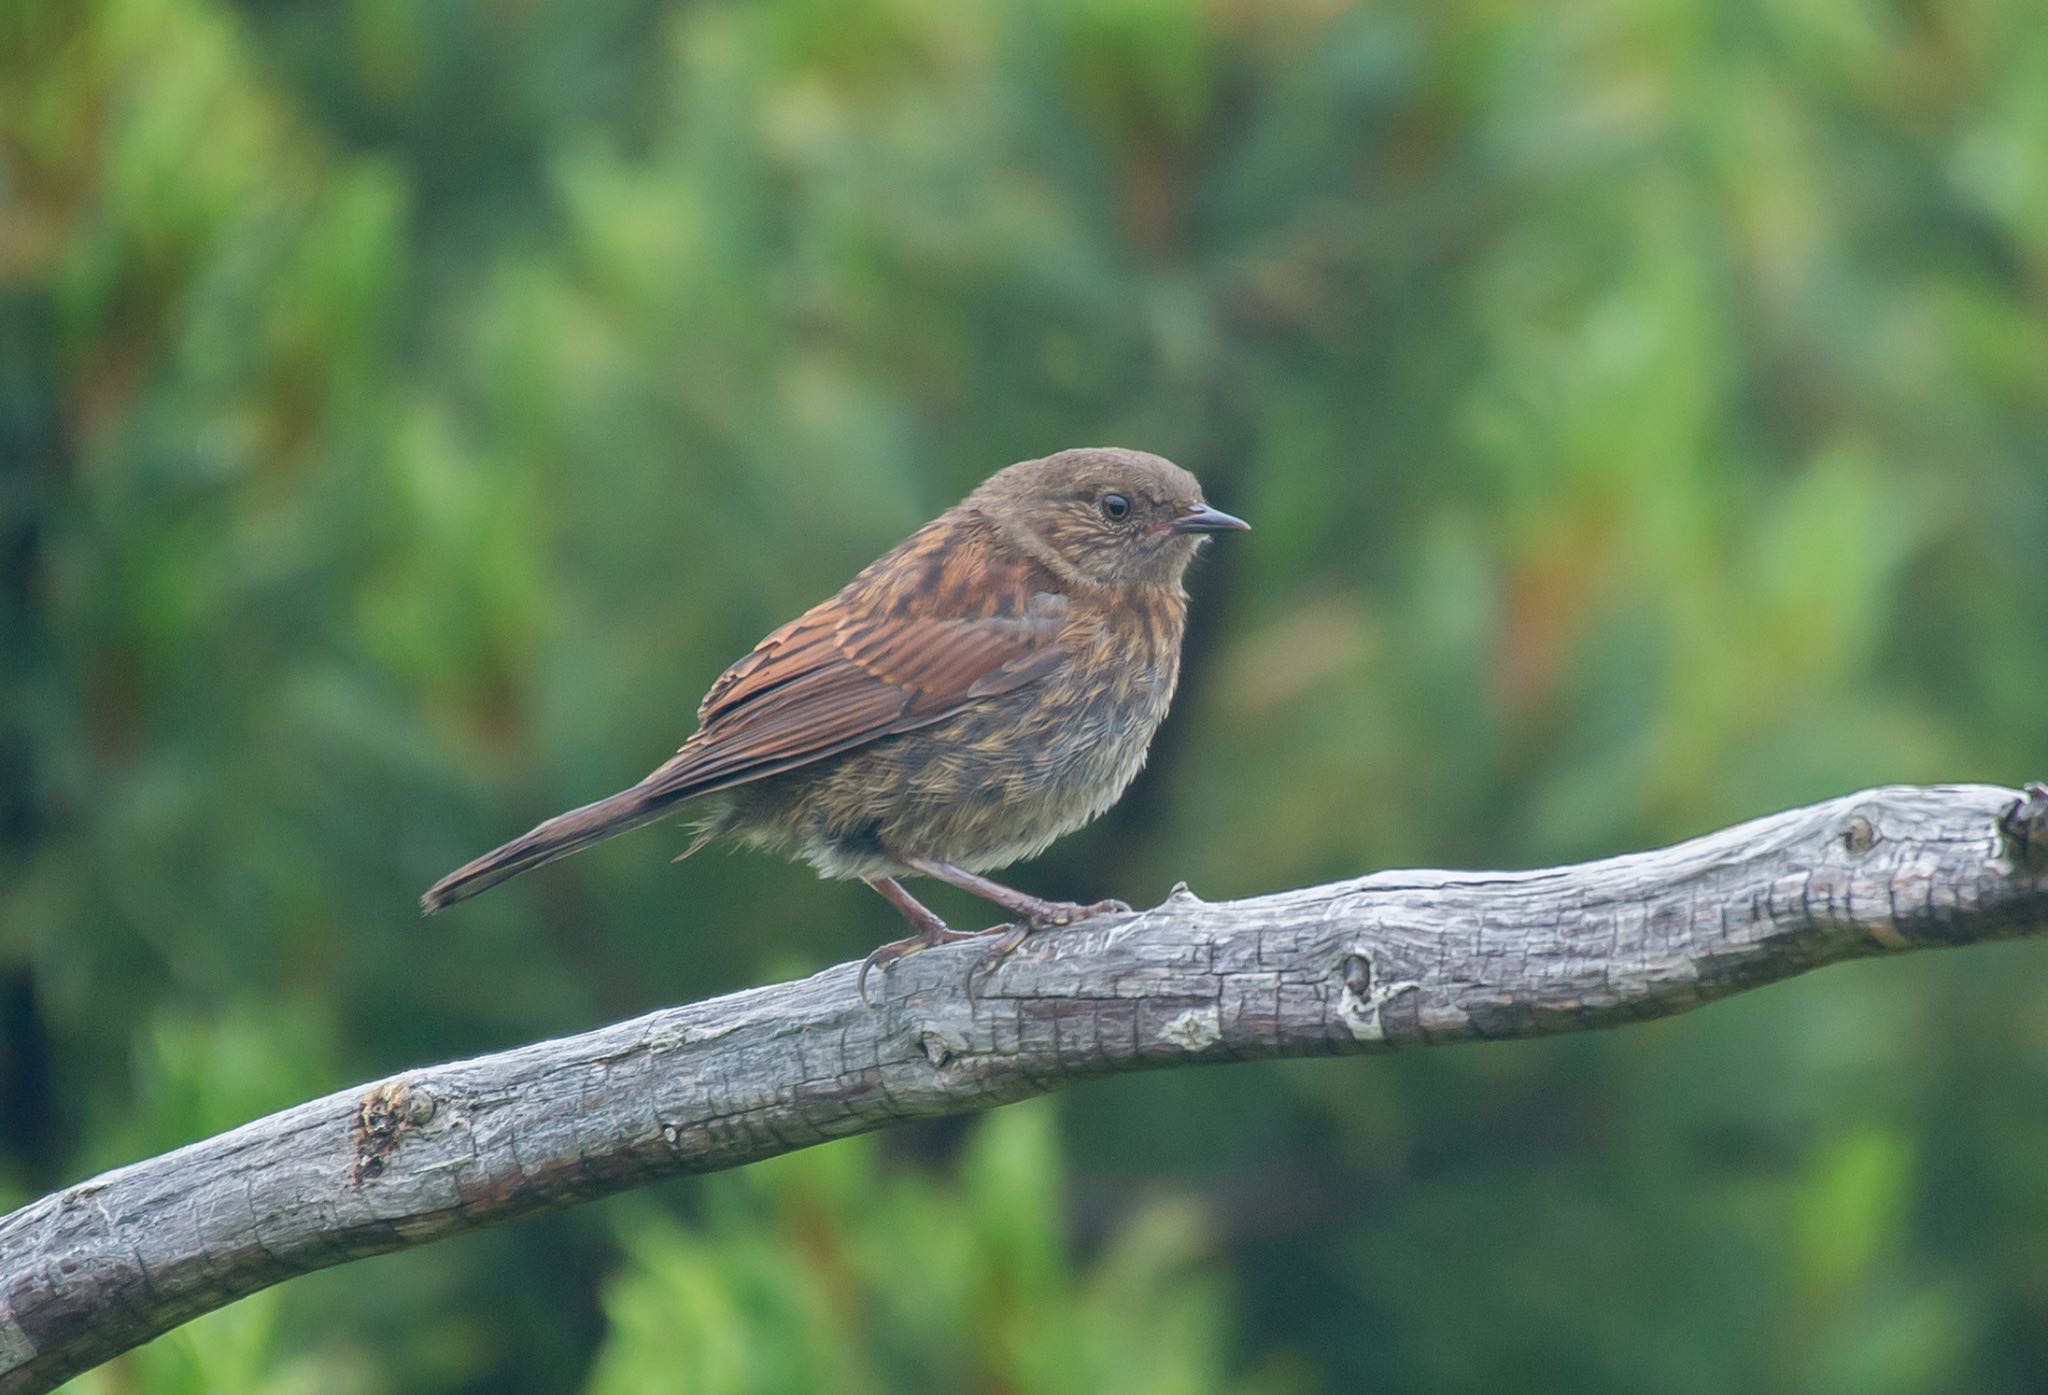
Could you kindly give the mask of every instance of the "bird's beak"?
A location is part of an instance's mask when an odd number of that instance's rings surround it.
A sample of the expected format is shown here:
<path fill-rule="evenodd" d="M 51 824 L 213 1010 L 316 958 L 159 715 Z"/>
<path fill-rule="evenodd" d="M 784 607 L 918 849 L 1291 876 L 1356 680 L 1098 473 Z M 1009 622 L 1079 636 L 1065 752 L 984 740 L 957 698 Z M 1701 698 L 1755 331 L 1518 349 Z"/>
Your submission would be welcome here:
<path fill-rule="evenodd" d="M 1179 533 L 1199 533 L 1249 530 L 1250 525 L 1243 520 L 1202 503 L 1191 506 L 1190 510 L 1171 525 L 1172 531 Z"/>

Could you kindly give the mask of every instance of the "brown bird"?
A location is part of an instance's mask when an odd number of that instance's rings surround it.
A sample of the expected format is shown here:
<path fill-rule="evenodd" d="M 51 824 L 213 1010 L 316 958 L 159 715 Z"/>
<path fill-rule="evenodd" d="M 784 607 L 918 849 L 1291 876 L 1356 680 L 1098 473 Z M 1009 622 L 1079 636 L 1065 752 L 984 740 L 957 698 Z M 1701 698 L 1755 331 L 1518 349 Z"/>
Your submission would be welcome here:
<path fill-rule="evenodd" d="M 1138 772 L 1175 689 L 1187 606 L 1181 579 L 1207 533 L 1249 526 L 1207 505 L 1193 475 L 1155 454 L 1089 447 L 1009 466 L 867 568 L 835 596 L 775 631 L 716 681 L 698 709 L 699 728 L 666 763 L 628 790 L 554 818 L 441 879 L 422 898 L 428 913 L 707 795 L 721 797 L 688 852 L 721 835 L 805 859 L 824 877 L 863 879 L 901 911 L 915 933 L 874 950 L 859 974 L 907 953 L 970 935 L 952 931 L 897 880 L 910 873 L 933 877 L 991 901 L 1009 914 L 990 959 L 1006 954 L 1031 930 L 1129 907 L 1041 900 L 980 875 L 1034 854 L 1107 810 Z"/>

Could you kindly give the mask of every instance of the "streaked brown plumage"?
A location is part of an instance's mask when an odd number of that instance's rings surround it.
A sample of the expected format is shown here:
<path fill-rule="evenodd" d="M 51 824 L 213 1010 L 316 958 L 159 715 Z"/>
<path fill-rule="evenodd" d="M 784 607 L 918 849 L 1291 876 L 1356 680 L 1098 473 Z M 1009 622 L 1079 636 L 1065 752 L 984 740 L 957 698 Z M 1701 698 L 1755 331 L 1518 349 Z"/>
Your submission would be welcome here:
<path fill-rule="evenodd" d="M 707 795 L 723 798 L 693 848 L 718 835 L 805 858 L 825 877 L 862 877 L 898 907 L 917 933 L 874 952 L 870 965 L 958 936 L 896 881 L 911 873 L 938 877 L 993 901 L 1017 918 L 997 947 L 1003 953 L 1030 929 L 1123 907 L 1045 902 L 977 875 L 1032 855 L 1109 808 L 1138 771 L 1175 690 L 1185 615 L 1184 571 L 1207 533 L 1246 525 L 1205 505 L 1194 476 L 1156 455 L 1094 447 L 1011 465 L 863 571 L 839 593 L 773 633 L 716 681 L 698 710 L 699 728 L 670 760 L 625 792 L 554 818 L 442 879 L 422 899 L 428 913 Z"/>

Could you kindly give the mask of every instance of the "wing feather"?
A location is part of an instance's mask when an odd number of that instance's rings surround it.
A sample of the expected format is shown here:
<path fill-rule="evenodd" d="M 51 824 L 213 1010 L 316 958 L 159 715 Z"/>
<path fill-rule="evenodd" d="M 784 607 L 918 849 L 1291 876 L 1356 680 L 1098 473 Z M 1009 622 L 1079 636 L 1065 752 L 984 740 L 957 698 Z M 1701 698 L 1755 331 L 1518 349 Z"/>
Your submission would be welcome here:
<path fill-rule="evenodd" d="M 771 634 L 716 681 L 699 709 L 700 729 L 675 755 L 636 788 L 663 803 L 764 778 L 878 739 L 939 721 L 971 704 L 1046 678 L 1068 658 L 1061 641 L 1069 610 L 1056 579 L 1036 564 L 1002 556 L 983 525 L 952 515 L 929 526 L 854 580 L 844 591 Z"/>

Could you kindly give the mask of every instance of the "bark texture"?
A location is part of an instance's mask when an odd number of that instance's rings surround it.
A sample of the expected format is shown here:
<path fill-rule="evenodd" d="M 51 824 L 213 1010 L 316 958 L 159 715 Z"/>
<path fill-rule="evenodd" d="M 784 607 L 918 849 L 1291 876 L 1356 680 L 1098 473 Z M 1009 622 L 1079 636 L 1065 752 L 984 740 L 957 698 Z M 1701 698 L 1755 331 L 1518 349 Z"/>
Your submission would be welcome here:
<path fill-rule="evenodd" d="M 1594 1028 L 1665 1015 L 1840 959 L 2048 932 L 2048 789 L 1949 786 L 1874 790 L 1744 824 L 1663 850 L 1529 873 L 1398 871 L 1228 903 L 1206 903 L 1182 887 L 1153 909 L 1036 935 L 967 995 L 962 986 L 982 949 L 962 943 L 904 959 L 870 983 L 873 1009 L 854 995 L 854 965 L 660 1012 L 582 1035 L 403 1074 L 294 1107 L 213 1138 L 81 1182 L 0 1219 L 0 1393 L 41 1391 L 195 1316 L 296 1273 L 409 1246 L 683 1173 L 719 1170 L 906 1118 L 979 1110 L 1113 1072 L 1263 1057 L 1349 1054 Z"/>

